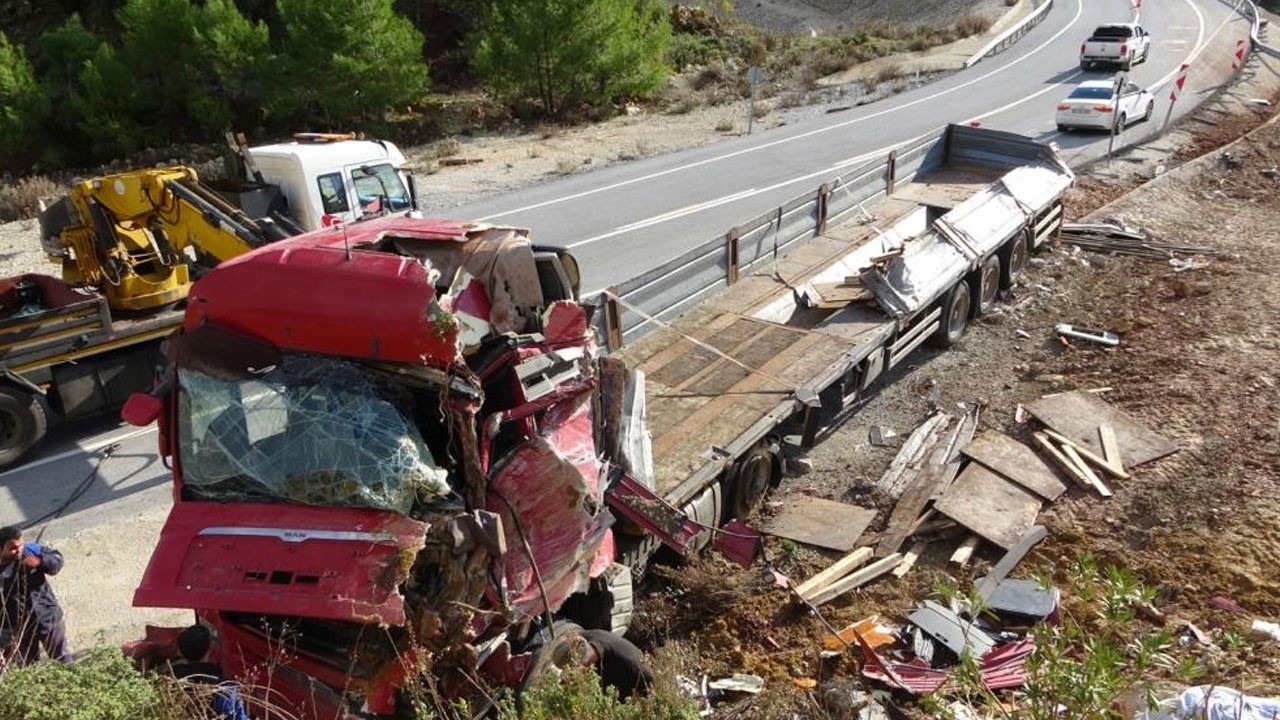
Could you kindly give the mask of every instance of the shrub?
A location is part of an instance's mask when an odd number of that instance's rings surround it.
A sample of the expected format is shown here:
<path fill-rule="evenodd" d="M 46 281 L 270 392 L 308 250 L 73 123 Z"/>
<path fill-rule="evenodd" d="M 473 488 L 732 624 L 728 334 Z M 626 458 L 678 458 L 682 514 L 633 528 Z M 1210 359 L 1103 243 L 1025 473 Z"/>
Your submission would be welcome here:
<path fill-rule="evenodd" d="M 498 720 L 560 720 L 564 718 L 591 718 L 595 720 L 697 720 L 699 716 L 697 707 L 674 687 L 660 684 L 649 697 L 620 700 L 613 688 L 603 688 L 597 675 L 589 669 L 569 669 L 525 691 L 522 701 L 523 711 L 518 713 L 514 703 L 509 697 L 500 704 Z"/>
<path fill-rule="evenodd" d="M 32 66 L 21 47 L 10 44 L 4 33 L 0 32 L 0 167 L 11 168 L 24 167 L 35 159 L 34 153 L 39 132 L 49 114 L 48 100 L 36 80 Z"/>
<path fill-rule="evenodd" d="M 38 175 L 21 178 L 13 185 L 0 187 L 0 222 L 8 222 L 35 217 L 38 213 L 40 198 L 55 196 L 62 193 L 62 188 L 46 176 Z"/>
<path fill-rule="evenodd" d="M 162 703 L 160 695 L 150 681 L 138 673 L 118 649 L 97 649 L 70 667 L 50 660 L 25 667 L 10 667 L 0 678 L 0 717 L 30 720 L 143 720 L 160 717 Z"/>
<path fill-rule="evenodd" d="M 952 27 L 956 35 L 960 37 L 967 37 L 984 33 L 992 26 L 992 20 L 984 15 L 968 13 L 956 20 Z"/>
<path fill-rule="evenodd" d="M 668 60 L 676 72 L 682 72 L 691 67 L 703 66 L 713 62 L 723 60 L 725 52 L 719 41 L 714 38 L 700 35 L 677 34 L 672 37 L 671 44 L 668 50 Z"/>
<path fill-rule="evenodd" d="M 282 116 L 303 121 L 310 119 L 340 124 L 369 119 L 380 119 L 388 107 L 416 102 L 429 86 L 429 73 L 422 59 L 424 39 L 408 20 L 396 13 L 391 0 L 279 0 L 277 5 L 284 34 L 280 55 L 274 63 L 272 110 Z"/>
<path fill-rule="evenodd" d="M 471 40 L 471 56 L 474 69 L 509 103 L 531 105 L 547 116 L 560 116 L 583 105 L 597 107 L 635 97 L 649 97 L 662 86 L 668 71 L 663 59 L 672 34 L 664 4 L 653 0 L 508 0 L 493 4 L 484 23 Z"/>

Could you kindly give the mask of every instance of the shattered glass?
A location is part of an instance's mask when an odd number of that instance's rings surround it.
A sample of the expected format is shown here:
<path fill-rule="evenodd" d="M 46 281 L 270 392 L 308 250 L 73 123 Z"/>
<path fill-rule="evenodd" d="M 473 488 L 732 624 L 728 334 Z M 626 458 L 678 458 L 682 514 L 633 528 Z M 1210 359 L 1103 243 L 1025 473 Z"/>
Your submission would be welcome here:
<path fill-rule="evenodd" d="M 408 514 L 416 501 L 430 502 L 450 493 L 446 470 L 438 466 L 412 419 L 412 395 L 354 362 L 299 354 L 284 354 L 277 365 L 261 369 L 246 379 L 219 378 L 189 367 L 180 367 L 180 437 L 184 481 L 190 493 L 204 500 L 253 502 L 276 501 L 315 505 L 376 508 Z"/>

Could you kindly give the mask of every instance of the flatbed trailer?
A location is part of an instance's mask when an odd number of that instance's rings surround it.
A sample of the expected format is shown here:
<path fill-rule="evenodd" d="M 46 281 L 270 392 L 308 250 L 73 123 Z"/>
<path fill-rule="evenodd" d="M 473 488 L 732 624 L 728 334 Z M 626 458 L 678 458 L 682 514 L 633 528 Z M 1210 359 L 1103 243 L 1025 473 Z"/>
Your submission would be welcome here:
<path fill-rule="evenodd" d="M 132 317 L 113 315 L 104 296 L 77 291 L 57 278 L 36 273 L 0 279 L 0 432 L 0 468 L 14 462 L 43 438 L 51 422 L 81 418 L 121 405 L 131 393 L 149 389 L 160 361 L 160 342 L 180 325 L 184 313 L 174 309 Z"/>
<path fill-rule="evenodd" d="M 784 423 L 801 421 L 803 443 L 811 444 L 818 429 L 846 404 L 927 341 L 945 348 L 962 334 L 969 319 L 990 310 L 998 291 L 1016 279 L 1030 252 L 1055 234 L 1062 221 L 1061 197 L 1074 176 L 1051 148 L 1008 133 L 951 126 L 937 140 L 932 162 L 926 161 L 911 181 L 896 185 L 890 180 L 885 196 L 853 219 L 828 227 L 815 237 L 737 279 L 680 317 L 613 351 L 615 356 L 643 375 L 653 461 L 652 490 L 698 522 L 711 526 L 750 514 L 782 473 L 778 434 Z M 760 468 L 767 460 L 770 471 L 766 479 Z"/>

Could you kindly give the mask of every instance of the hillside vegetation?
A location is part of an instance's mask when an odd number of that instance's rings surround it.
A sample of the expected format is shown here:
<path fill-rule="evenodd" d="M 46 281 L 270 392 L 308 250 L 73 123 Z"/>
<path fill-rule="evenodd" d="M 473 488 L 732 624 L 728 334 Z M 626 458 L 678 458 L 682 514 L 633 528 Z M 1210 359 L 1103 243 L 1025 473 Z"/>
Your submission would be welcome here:
<path fill-rule="evenodd" d="M 10 176 L 106 163 L 151 148 L 181 143 L 218 143 L 226 130 L 242 131 L 257 139 L 303 130 L 360 130 L 402 141 L 431 140 L 447 131 L 432 119 L 438 109 L 466 104 L 469 124 L 588 120 L 614 114 L 628 103 L 662 104 L 676 74 L 692 77 L 691 91 L 665 109 L 742 99 L 749 93 L 744 70 L 753 64 L 765 67 L 770 77 L 804 84 L 868 59 L 904 50 L 921 50 L 986 30 L 992 19 L 977 15 L 952 16 L 944 28 L 881 21 L 861 22 L 832 36 L 774 34 L 737 22 L 730 2 L 711 2 L 708 7 L 672 6 L 662 0 L 100 0 L 39 4 L 28 0 L 4 0 L 11 20 L 0 34 L 0 169 Z"/>

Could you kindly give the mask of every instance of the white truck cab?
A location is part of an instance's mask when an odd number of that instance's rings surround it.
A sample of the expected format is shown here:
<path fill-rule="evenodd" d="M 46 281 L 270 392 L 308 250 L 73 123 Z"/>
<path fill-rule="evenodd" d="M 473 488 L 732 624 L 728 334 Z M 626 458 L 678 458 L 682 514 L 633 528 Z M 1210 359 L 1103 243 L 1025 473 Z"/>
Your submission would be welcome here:
<path fill-rule="evenodd" d="M 406 159 L 398 148 L 389 141 L 352 139 L 350 135 L 298 134 L 293 141 L 248 148 L 248 154 L 262 181 L 279 187 L 288 205 L 289 213 L 304 230 L 313 230 L 340 222 L 349 223 L 371 214 L 415 209 L 416 200 L 412 176 L 405 168 Z"/>

